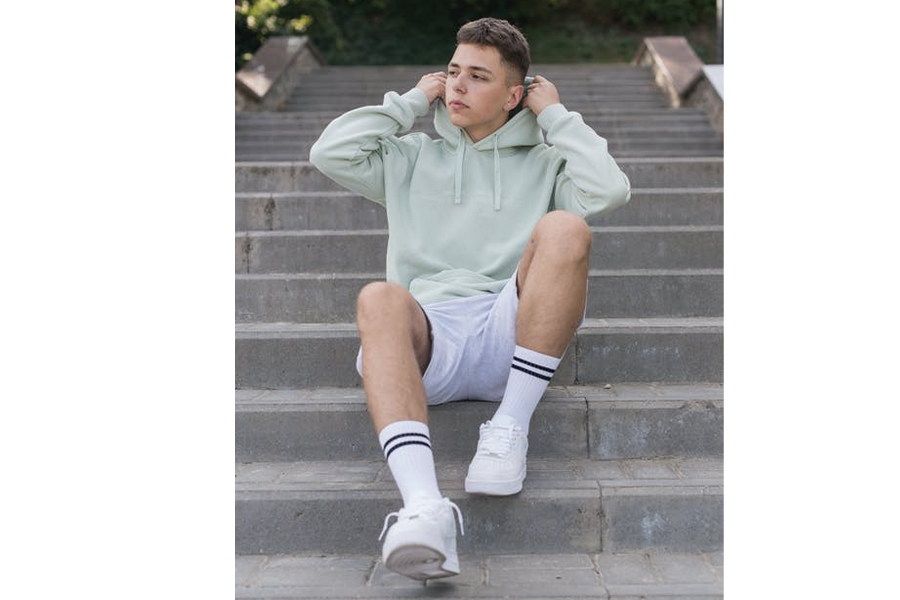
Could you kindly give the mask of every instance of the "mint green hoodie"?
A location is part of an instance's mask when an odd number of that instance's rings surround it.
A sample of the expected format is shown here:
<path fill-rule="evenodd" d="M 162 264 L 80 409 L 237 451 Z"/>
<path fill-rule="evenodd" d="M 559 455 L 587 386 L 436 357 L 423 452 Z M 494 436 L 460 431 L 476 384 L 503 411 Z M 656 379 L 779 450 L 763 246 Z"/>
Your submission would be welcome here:
<path fill-rule="evenodd" d="M 442 101 L 435 102 L 434 124 L 440 139 L 434 140 L 422 132 L 396 137 L 411 128 L 415 118 L 428 114 L 429 106 L 425 93 L 416 87 L 402 95 L 388 91 L 381 106 L 370 106 L 352 110 L 330 123 L 310 150 L 310 161 L 323 173 L 342 186 L 386 207 L 389 230 L 386 279 L 404 286 L 423 305 L 455 298 L 499 292 L 514 273 L 537 221 L 550 210 L 562 209 L 585 217 L 616 208 L 630 200 L 630 183 L 608 152 L 607 142 L 584 123 L 580 115 L 557 104 L 546 107 L 537 118 L 530 109 L 523 109 L 494 133 L 474 144 L 464 130 L 453 125 Z M 546 144 L 541 130 L 548 132 Z"/>

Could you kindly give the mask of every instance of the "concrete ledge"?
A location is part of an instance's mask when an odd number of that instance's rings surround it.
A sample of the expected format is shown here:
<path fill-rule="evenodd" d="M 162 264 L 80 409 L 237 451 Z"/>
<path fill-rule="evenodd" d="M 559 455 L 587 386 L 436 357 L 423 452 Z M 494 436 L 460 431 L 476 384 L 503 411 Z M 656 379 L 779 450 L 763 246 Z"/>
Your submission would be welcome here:
<path fill-rule="evenodd" d="M 684 96 L 702 74 L 703 64 L 684 37 L 678 36 L 646 37 L 633 62 L 637 66 L 650 66 L 657 84 L 665 92 L 672 107 L 682 106 Z"/>
<path fill-rule="evenodd" d="M 529 459 L 525 488 L 516 496 L 492 497 L 466 494 L 463 485 L 469 460 L 436 463 L 440 490 L 458 505 L 465 518 L 465 535 L 458 538 L 460 553 L 583 553 L 668 550 L 695 552 L 721 551 L 723 535 L 723 469 L 721 460 L 670 459 L 658 461 L 569 461 Z M 385 515 L 398 508 L 399 493 L 383 460 L 235 465 L 236 551 L 241 554 L 262 554 L 378 552 L 381 544 L 377 539 Z"/>
<path fill-rule="evenodd" d="M 281 555 L 236 555 L 235 597 L 261 599 L 290 598 L 452 598 L 456 599 L 491 598 L 541 599 L 634 598 L 710 600 L 723 598 L 724 555 L 721 551 L 704 553 L 641 552 L 578 554 L 569 553 L 549 554 L 460 554 L 461 574 L 446 580 L 430 581 L 427 586 L 385 569 L 380 552 L 371 554 Z"/>
<path fill-rule="evenodd" d="M 236 88 L 236 112 L 270 111 L 275 110 L 286 101 L 290 93 L 304 75 L 325 64 L 324 61 L 306 36 L 280 36 L 268 39 L 252 58 L 235 76 Z"/>
<path fill-rule="evenodd" d="M 724 65 L 704 65 L 702 76 L 698 78 L 694 84 L 687 92 L 683 100 L 684 106 L 699 108 L 708 114 L 711 125 L 720 135 L 724 135 Z"/>
<path fill-rule="evenodd" d="M 685 38 L 678 36 L 646 37 L 632 64 L 640 66 L 650 67 L 656 83 L 665 93 L 672 108 L 683 107 L 699 108 L 707 113 L 711 125 L 720 135 L 724 135 L 724 65 L 704 65 Z"/>

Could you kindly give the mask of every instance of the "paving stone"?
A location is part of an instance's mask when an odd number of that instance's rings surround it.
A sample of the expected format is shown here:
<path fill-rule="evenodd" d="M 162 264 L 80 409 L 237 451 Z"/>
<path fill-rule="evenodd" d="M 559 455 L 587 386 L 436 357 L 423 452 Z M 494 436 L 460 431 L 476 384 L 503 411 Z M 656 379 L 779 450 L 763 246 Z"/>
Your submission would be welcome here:
<path fill-rule="evenodd" d="M 634 479 L 678 479 L 678 474 L 670 463 L 666 461 L 634 460 L 625 460 L 620 462 L 624 469 L 630 473 Z"/>
<path fill-rule="evenodd" d="M 235 401 L 246 401 L 251 400 L 260 396 L 264 393 L 262 390 L 236 390 L 235 397 Z"/>
<path fill-rule="evenodd" d="M 253 582 L 253 577 L 259 568 L 266 560 L 267 556 L 254 556 L 242 555 L 236 556 L 235 565 L 235 582 L 236 586 L 248 586 Z"/>
<path fill-rule="evenodd" d="M 702 555 L 694 554 L 661 554 L 657 555 L 651 553 L 649 559 L 653 566 L 659 574 L 662 583 L 710 583 L 718 581 L 718 578 Z"/>
<path fill-rule="evenodd" d="M 653 584 L 625 585 L 606 585 L 610 600 L 722 600 L 723 596 L 722 584 Z"/>
<path fill-rule="evenodd" d="M 280 481 L 285 483 L 298 482 L 323 483 L 343 483 L 354 482 L 365 483 L 374 482 L 385 466 L 384 461 L 362 463 L 358 462 L 346 463 L 338 463 L 341 467 L 336 469 L 336 462 L 317 462 L 300 464 L 294 463 L 287 466 L 284 470 Z"/>
<path fill-rule="evenodd" d="M 590 556 L 586 554 L 522 554 L 506 555 L 500 554 L 491 556 L 486 559 L 487 568 L 491 571 L 498 570 L 542 568 L 555 570 L 570 569 L 585 569 L 594 570 L 594 565 Z"/>
<path fill-rule="evenodd" d="M 623 553 L 621 554 L 601 554 L 596 556 L 597 563 L 604 585 L 615 584 L 648 584 L 658 582 L 657 578 L 646 555 L 642 553 Z"/>
<path fill-rule="evenodd" d="M 242 483 L 275 482 L 285 473 L 285 466 L 290 463 L 254 463 L 250 464 L 237 464 L 235 480 Z"/>
<path fill-rule="evenodd" d="M 528 587 L 540 585 L 577 586 L 599 586 L 599 577 L 592 567 L 579 569 L 567 568 L 552 568 L 533 566 L 528 568 L 491 569 L 489 573 L 489 581 L 492 586 L 511 587 Z"/>
<path fill-rule="evenodd" d="M 622 480 L 630 476 L 629 472 L 623 469 L 620 461 L 610 460 L 595 460 L 591 461 L 581 461 L 580 466 L 582 474 L 585 478 L 597 480 Z"/>
<path fill-rule="evenodd" d="M 661 398 L 668 398 L 698 400 L 723 400 L 724 388 L 722 384 L 707 384 L 703 385 L 693 384 L 674 384 L 663 386 L 654 386 L 653 389 Z"/>
<path fill-rule="evenodd" d="M 236 597 L 268 599 L 283 598 L 495 598 L 561 599 L 610 598 L 678 599 L 722 598 L 722 578 L 710 580 L 711 566 L 705 571 L 698 565 L 706 565 L 709 559 L 703 554 L 633 552 L 616 554 L 460 554 L 461 575 L 426 582 L 416 581 L 386 570 L 379 555 L 285 555 L 236 557 Z M 669 572 L 673 581 L 665 581 L 661 573 Z M 659 561 L 659 568 L 650 559 Z"/>
<path fill-rule="evenodd" d="M 466 588 L 482 586 L 485 578 L 483 560 L 476 556 L 459 556 L 460 574 L 441 579 L 455 587 L 462 587 Z M 424 583 L 420 583 L 397 573 L 388 570 L 380 559 L 376 565 L 371 578 L 371 587 L 397 588 L 426 587 Z M 428 587 L 435 587 L 436 581 L 429 582 Z"/>
<path fill-rule="evenodd" d="M 343 586 L 364 586 L 373 567 L 373 559 L 369 556 L 338 556 L 316 557 L 294 556 L 272 556 L 259 572 L 257 578 L 257 586 L 264 587 L 304 586 L 317 587 L 325 587 L 334 586 L 337 581 Z"/>
<path fill-rule="evenodd" d="M 696 479 L 721 479 L 724 475 L 724 461 L 704 458 L 681 458 L 674 461 L 676 469 L 685 477 Z"/>

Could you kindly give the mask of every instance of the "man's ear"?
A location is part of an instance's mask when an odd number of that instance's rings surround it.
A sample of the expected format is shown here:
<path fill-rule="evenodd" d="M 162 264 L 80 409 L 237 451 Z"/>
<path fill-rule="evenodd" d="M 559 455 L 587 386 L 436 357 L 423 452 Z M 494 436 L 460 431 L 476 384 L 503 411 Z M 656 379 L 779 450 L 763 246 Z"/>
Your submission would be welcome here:
<path fill-rule="evenodd" d="M 519 85 L 513 86 L 510 90 L 511 94 L 507 102 L 504 106 L 504 110 L 509 111 L 513 110 L 518 106 L 521 101 L 524 94 L 524 86 L 520 84 Z"/>

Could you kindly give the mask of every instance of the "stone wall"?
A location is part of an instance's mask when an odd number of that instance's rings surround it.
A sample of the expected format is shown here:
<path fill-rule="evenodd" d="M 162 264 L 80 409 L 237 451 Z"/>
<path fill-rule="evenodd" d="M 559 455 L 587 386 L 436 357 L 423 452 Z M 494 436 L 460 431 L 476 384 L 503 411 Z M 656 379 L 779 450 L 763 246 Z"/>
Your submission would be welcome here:
<path fill-rule="evenodd" d="M 235 112 L 276 111 L 285 101 L 293 88 L 302 80 L 303 76 L 325 64 L 324 61 L 306 36 L 282 36 L 269 38 L 252 58 L 235 76 L 236 86 L 236 97 Z"/>
<path fill-rule="evenodd" d="M 685 106 L 702 108 L 709 116 L 710 123 L 720 134 L 724 134 L 724 108 L 723 77 L 724 67 L 720 65 L 704 65 L 684 37 L 674 36 L 646 37 L 632 64 L 650 67 L 657 85 L 666 95 L 672 108 Z"/>

